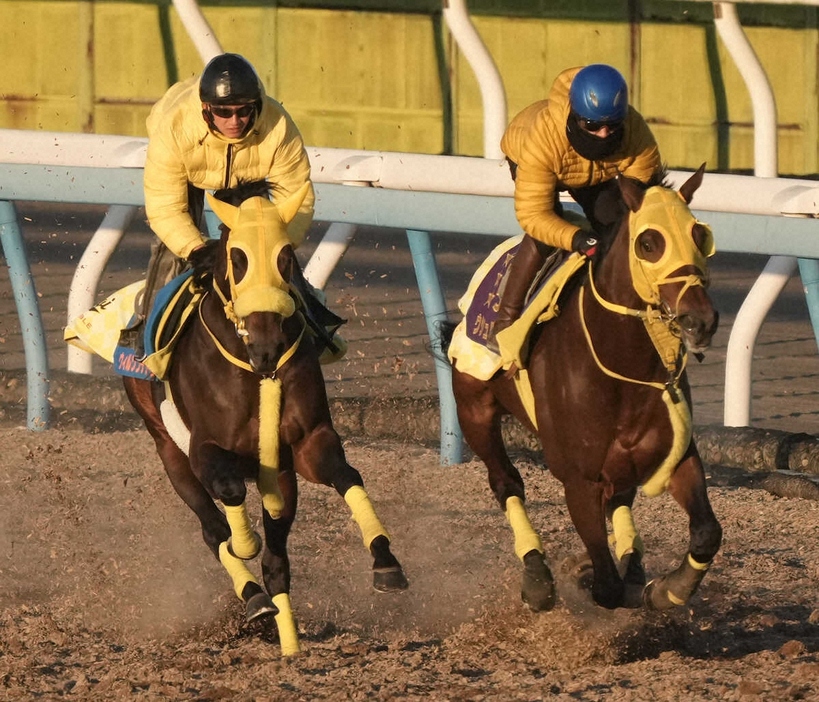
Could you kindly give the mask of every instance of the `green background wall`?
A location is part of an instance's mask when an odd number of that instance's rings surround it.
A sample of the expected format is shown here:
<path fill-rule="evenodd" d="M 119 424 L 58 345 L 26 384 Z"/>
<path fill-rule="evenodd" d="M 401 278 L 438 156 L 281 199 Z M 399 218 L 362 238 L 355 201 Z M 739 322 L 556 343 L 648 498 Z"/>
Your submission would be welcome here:
<path fill-rule="evenodd" d="M 230 0 L 200 3 L 224 50 L 243 53 L 256 65 L 268 90 L 289 109 L 310 145 L 431 153 L 481 154 L 483 140 L 481 101 L 476 80 L 443 26 L 439 3 L 428 0 L 284 2 Z M 752 104 L 738 72 L 714 31 L 710 3 L 597 0 L 470 0 L 476 26 L 495 59 L 506 86 L 509 118 L 532 101 L 545 97 L 555 75 L 564 68 L 590 62 L 610 62 L 627 76 L 634 102 L 652 126 L 669 166 L 689 169 L 706 161 L 710 170 L 745 170 L 753 168 Z M 142 135 L 149 107 L 172 81 L 195 74 L 203 67 L 169 0 L 123 2 L 63 0 L 0 0 L 0 50 L 6 63 L 0 85 L 0 127 Z M 748 37 L 769 75 L 777 101 L 780 174 L 805 175 L 819 172 L 819 101 L 817 97 L 817 13 L 814 7 L 738 6 Z"/>

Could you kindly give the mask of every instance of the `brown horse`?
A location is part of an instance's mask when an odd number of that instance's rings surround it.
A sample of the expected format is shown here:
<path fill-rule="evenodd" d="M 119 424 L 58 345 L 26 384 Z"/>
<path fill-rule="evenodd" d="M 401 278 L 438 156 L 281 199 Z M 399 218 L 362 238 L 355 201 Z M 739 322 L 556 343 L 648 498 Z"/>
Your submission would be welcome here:
<path fill-rule="evenodd" d="M 307 480 L 335 488 L 348 505 L 373 558 L 373 585 L 379 591 L 403 590 L 408 586 L 400 564 L 390 550 L 390 540 L 371 504 L 358 471 L 349 465 L 331 419 L 317 345 L 296 302 L 299 298 L 290 285 L 302 273 L 285 231 L 306 193 L 306 187 L 278 206 L 269 201 L 265 184 L 249 184 L 223 194 L 234 205 L 207 196 L 223 224 L 211 275 L 202 276 L 201 284 L 205 291 L 198 309 L 181 333 L 164 383 L 124 377 L 126 393 L 151 434 L 173 488 L 200 519 L 204 541 L 229 573 L 237 596 L 246 603 L 247 621 L 274 615 L 284 656 L 300 650 L 289 599 L 290 579 L 287 539 L 297 511 L 297 473 Z M 255 481 L 261 494 L 264 541 L 262 568 L 265 591 L 245 564 L 262 550 L 262 539 L 254 532 L 245 505 L 247 480 Z"/>
<path fill-rule="evenodd" d="M 540 438 L 546 465 L 563 484 L 568 510 L 593 567 L 592 598 L 603 607 L 639 606 L 641 598 L 649 608 L 664 609 L 685 603 L 697 588 L 721 542 L 721 529 L 708 501 L 702 464 L 691 434 L 690 391 L 685 371 L 687 351 L 698 353 L 709 345 L 719 319 L 707 294 L 707 257 L 714 252 L 710 230 L 694 218 L 687 206 L 702 180 L 704 165 L 676 192 L 662 185 L 660 175 L 650 188 L 622 176 L 598 197 L 593 217 L 609 247 L 603 259 L 560 297 L 560 315 L 534 330 L 526 369 L 534 398 L 534 410 L 529 414 L 515 386 L 514 372 L 500 372 L 484 381 L 458 370 L 458 357 L 454 358 L 453 387 L 465 440 L 487 467 L 489 483 L 514 532 L 516 553 L 523 563 L 522 599 L 535 611 L 553 608 L 556 595 L 553 577 L 544 559 L 544 549 L 526 514 L 523 480 L 505 452 L 501 431 L 501 416 L 510 412 Z M 641 543 L 630 512 L 639 485 L 648 495 L 668 490 L 689 516 L 690 546 L 681 566 L 645 586 Z M 619 570 L 610 549 L 606 517 L 611 521 Z"/>

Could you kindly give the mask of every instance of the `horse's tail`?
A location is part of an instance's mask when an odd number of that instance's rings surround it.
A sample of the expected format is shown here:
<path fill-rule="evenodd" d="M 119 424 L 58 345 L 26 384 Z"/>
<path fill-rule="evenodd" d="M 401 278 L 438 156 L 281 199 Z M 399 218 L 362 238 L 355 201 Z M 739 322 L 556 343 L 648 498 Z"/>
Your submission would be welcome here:
<path fill-rule="evenodd" d="M 437 356 L 439 353 L 448 363 L 448 351 L 453 335 L 455 329 L 458 323 L 450 320 L 442 320 L 437 323 L 439 334 L 439 345 L 434 345 L 440 347 L 431 349 L 432 353 Z"/>

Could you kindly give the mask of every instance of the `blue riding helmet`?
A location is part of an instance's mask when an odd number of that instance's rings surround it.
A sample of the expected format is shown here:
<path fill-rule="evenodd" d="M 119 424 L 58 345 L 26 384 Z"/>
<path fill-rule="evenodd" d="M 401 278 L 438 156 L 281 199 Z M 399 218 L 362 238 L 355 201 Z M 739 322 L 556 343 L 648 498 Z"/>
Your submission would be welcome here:
<path fill-rule="evenodd" d="M 607 64 L 592 64 L 581 69 L 574 78 L 570 87 L 569 96 L 571 110 L 577 118 L 583 119 L 591 122 L 608 124 L 622 122 L 626 117 L 628 110 L 628 89 L 624 78 L 617 70 Z"/>

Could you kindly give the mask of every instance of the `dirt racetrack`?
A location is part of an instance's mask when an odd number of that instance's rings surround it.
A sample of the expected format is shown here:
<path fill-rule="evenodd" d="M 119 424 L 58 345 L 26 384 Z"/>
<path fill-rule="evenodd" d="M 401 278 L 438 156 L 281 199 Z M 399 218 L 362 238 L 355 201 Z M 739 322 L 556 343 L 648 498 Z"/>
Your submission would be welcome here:
<path fill-rule="evenodd" d="M 0 450 L 5 458 L 0 483 L 0 699 L 167 700 L 549 700 L 819 699 L 819 541 L 819 502 L 778 498 L 759 489 L 712 486 L 711 498 L 725 531 L 724 546 L 692 604 L 669 615 L 598 609 L 560 570 L 561 561 L 580 550 L 556 480 L 522 457 L 533 523 L 540 531 L 558 580 L 560 602 L 553 612 L 533 614 L 519 600 L 519 567 L 505 520 L 492 501 L 479 463 L 440 468 L 436 451 L 399 444 L 348 444 L 348 458 L 360 469 L 412 584 L 406 593 L 383 595 L 370 589 L 369 559 L 341 498 L 328 489 L 302 484 L 300 510 L 291 540 L 294 604 L 304 653 L 282 660 L 274 629 L 245 627 L 228 579 L 202 543 L 195 519 L 172 492 L 146 433 L 135 431 L 100 433 L 58 430 L 35 434 L 12 428 L 0 431 Z M 688 527 L 669 496 L 638 500 L 636 516 L 647 545 L 647 568 L 652 575 L 669 568 L 685 551 Z"/>
<path fill-rule="evenodd" d="M 531 614 L 519 601 L 520 564 L 514 556 L 511 531 L 492 498 L 479 462 L 441 468 L 437 449 L 349 430 L 352 401 L 364 389 L 394 392 L 405 429 L 413 423 L 412 401 L 435 392 L 411 270 L 400 247 L 372 246 L 338 270 L 335 303 L 346 309 L 351 355 L 327 380 L 350 462 L 360 469 L 411 583 L 407 593 L 385 595 L 372 591 L 369 559 L 342 499 L 330 490 L 301 483 L 300 506 L 290 545 L 293 574 L 292 598 L 304 653 L 282 660 L 274 628 L 243 626 L 243 611 L 222 569 L 203 545 L 196 520 L 173 492 L 149 439 L 104 375 L 80 383 L 54 382 L 55 428 L 37 433 L 24 430 L 25 396 L 17 324 L 7 286 L 0 296 L 0 456 L 0 700 L 501 700 L 819 700 L 819 501 L 778 497 L 738 481 L 736 471 L 709 466 L 710 497 L 724 529 L 724 545 L 691 605 L 667 615 L 596 608 L 560 568 L 582 548 L 565 509 L 560 485 L 524 452 L 516 457 L 527 483 L 529 511 L 558 579 L 559 605 L 550 613 Z M 817 359 L 811 332 L 791 333 L 800 311 L 791 304 L 767 325 L 779 325 L 756 353 L 755 421 L 772 428 L 814 432 Z M 49 334 L 52 369 L 64 368 L 65 352 L 59 343 L 68 281 L 88 230 L 32 209 L 26 213 L 33 265 Z M 638 500 L 634 514 L 647 546 L 646 564 L 650 577 L 673 567 L 687 549 L 687 522 L 669 496 Z M 721 416 L 721 377 L 727 328 L 709 361 L 693 370 L 698 421 L 712 423 Z M 109 292 L 134 279 L 144 266 L 145 247 L 128 246 L 105 282 Z M 439 261 L 458 276 L 449 293 L 456 298 L 482 252 L 444 250 Z M 742 298 L 726 288 L 722 311 Z M 50 242 L 55 225 L 61 245 Z"/>

